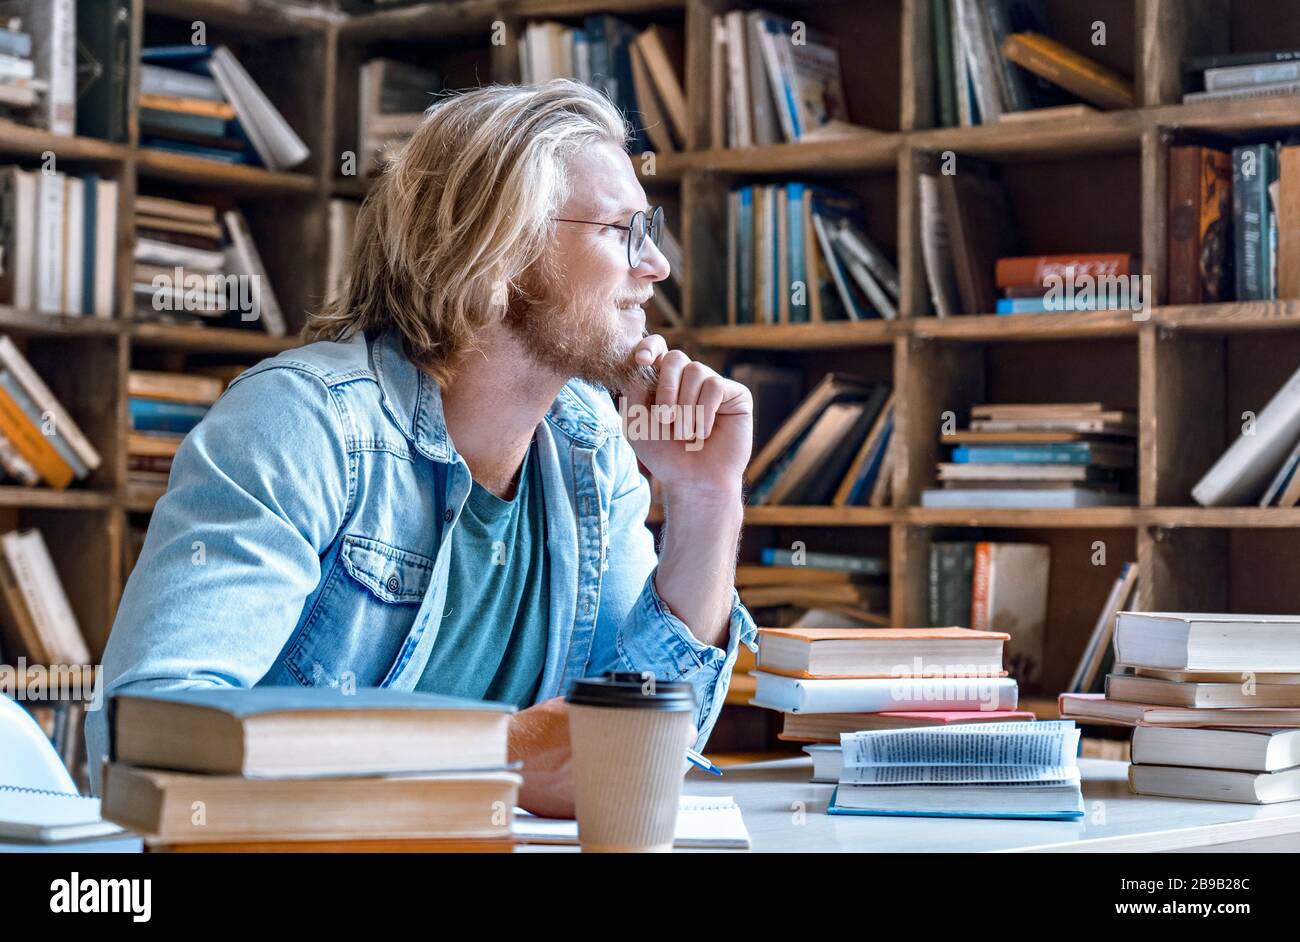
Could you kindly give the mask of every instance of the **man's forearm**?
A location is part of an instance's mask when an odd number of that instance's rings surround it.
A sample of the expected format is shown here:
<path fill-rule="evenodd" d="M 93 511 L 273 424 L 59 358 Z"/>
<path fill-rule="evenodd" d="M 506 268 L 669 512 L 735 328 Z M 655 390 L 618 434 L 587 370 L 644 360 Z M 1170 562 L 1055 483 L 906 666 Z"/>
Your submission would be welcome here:
<path fill-rule="evenodd" d="M 740 485 L 738 481 L 734 492 L 664 490 L 665 521 L 655 585 L 660 596 L 676 617 L 682 621 L 701 642 L 725 649 L 727 644 L 738 540 L 743 520 Z"/>

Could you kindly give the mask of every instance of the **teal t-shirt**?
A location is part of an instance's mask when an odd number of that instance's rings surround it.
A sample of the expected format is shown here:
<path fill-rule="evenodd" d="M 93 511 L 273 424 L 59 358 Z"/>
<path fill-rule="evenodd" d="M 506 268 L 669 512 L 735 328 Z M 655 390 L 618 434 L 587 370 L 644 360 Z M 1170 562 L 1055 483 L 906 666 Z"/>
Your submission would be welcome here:
<path fill-rule="evenodd" d="M 546 525 L 543 489 L 535 441 L 526 453 L 514 499 L 506 501 L 474 482 L 451 540 L 451 556 L 444 616 L 426 667 L 415 689 L 423 691 L 511 703 L 521 708 L 533 705 L 541 681 L 549 633 L 549 567 L 546 552 Z"/>

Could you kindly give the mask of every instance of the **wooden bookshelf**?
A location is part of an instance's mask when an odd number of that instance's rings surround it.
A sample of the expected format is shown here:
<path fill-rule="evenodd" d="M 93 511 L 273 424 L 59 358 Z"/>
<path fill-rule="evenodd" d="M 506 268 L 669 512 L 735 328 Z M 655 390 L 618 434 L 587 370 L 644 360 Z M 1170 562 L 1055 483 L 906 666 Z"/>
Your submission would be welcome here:
<path fill-rule="evenodd" d="M 1049 17 L 1076 32 L 1097 19 L 1108 23 L 1108 47 L 1089 52 L 1085 33 L 1062 39 L 1134 78 L 1141 107 L 1078 118 L 1041 117 L 970 128 L 934 128 L 928 0 L 781 0 L 763 6 L 833 33 L 841 44 L 850 115 L 873 132 L 852 138 L 742 149 L 710 149 L 708 86 L 710 17 L 749 0 L 475 0 L 420 4 L 356 15 L 265 0 L 134 0 L 134 48 L 184 35 L 196 19 L 207 23 L 209 44 L 229 43 L 313 151 L 308 163 L 287 173 L 215 164 L 140 148 L 134 120 L 127 144 L 51 136 L 30 128 L 0 127 L 0 153 L 29 166 L 50 150 L 71 169 L 93 169 L 121 181 L 118 310 L 130 310 L 131 207 L 138 193 L 215 196 L 244 207 L 284 308 L 298 323 L 323 297 L 329 199 L 364 199 L 370 181 L 339 175 L 343 154 L 356 149 L 357 66 L 376 54 L 427 62 L 447 74 L 450 87 L 519 80 L 517 39 L 531 18 L 577 23 L 590 12 L 612 12 L 638 24 L 662 22 L 686 31 L 691 150 L 656 156 L 655 172 L 641 177 L 652 199 L 666 204 L 686 257 L 682 329 L 672 339 L 719 368 L 744 359 L 801 366 L 812 383 L 828 370 L 848 370 L 891 383 L 899 394 L 896 435 L 903 450 L 892 481 L 898 505 L 890 508 L 768 507 L 748 509 L 741 558 L 753 561 L 761 547 L 803 540 L 809 548 L 889 556 L 891 563 L 891 619 L 900 626 L 925 623 L 927 549 L 932 540 L 982 537 L 1045 541 L 1053 547 L 1047 678 L 1065 682 L 1120 565 L 1135 558 L 1140 568 L 1140 605 L 1148 608 L 1300 611 L 1300 586 L 1287 571 L 1300 546 L 1300 510 L 1197 507 L 1189 488 L 1232 440 L 1242 410 L 1259 410 L 1300 361 L 1300 300 L 1164 307 L 1165 185 L 1169 146 L 1189 130 L 1246 139 L 1300 126 L 1294 97 L 1182 106 L 1178 72 L 1184 55 L 1300 45 L 1300 12 L 1225 0 L 1048 0 Z M 96 657 L 103 648 L 123 584 L 122 561 L 129 523 L 142 523 L 153 500 L 126 487 L 126 373 L 132 368 L 179 368 L 191 357 L 221 355 L 251 363 L 297 343 L 252 332 L 36 315 L 0 307 L 0 332 L 14 335 L 105 457 L 102 469 L 66 493 L 0 486 L 0 512 L 9 526 L 42 526 Z M 1112 248 L 1139 253 L 1158 294 L 1145 319 L 1107 312 L 1037 316 L 932 318 L 921 258 L 916 186 L 917 160 L 943 151 L 1000 163 L 1033 252 Z M 725 195 L 735 183 L 806 178 L 846 187 L 864 198 L 873 237 L 897 255 L 902 289 L 899 320 L 776 326 L 715 326 L 725 298 Z M 921 491 L 933 481 L 940 414 L 984 401 L 1059 401 L 1077 397 L 1116 402 L 1139 413 L 1138 506 L 1057 511 L 935 510 L 918 507 Z M 1095 542 L 1106 543 L 1106 565 L 1089 564 Z M 505 24 L 506 43 L 491 41 L 495 23 Z"/>

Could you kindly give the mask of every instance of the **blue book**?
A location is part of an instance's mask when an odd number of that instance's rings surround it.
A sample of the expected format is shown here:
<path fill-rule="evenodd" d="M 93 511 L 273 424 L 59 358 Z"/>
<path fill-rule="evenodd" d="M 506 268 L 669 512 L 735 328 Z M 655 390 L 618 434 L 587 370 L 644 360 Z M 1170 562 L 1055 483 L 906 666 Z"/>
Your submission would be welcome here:
<path fill-rule="evenodd" d="M 780 76 L 782 91 L 782 101 L 778 104 L 788 115 L 794 134 L 794 140 L 798 141 L 803 137 L 804 131 L 802 127 L 794 89 L 784 74 Z M 769 15 L 762 18 L 762 25 L 766 32 L 773 37 L 773 41 L 779 44 L 789 42 L 791 21 L 783 18 Z"/>
<path fill-rule="evenodd" d="M 864 463 L 863 468 L 848 497 L 847 504 L 851 506 L 862 506 L 866 504 L 879 475 L 893 430 L 894 415 L 891 409 L 871 454 Z"/>
<path fill-rule="evenodd" d="M 1057 810 L 1031 812 L 1007 810 L 963 811 L 905 810 L 862 809 L 842 807 L 838 803 L 839 785 L 832 792 L 831 800 L 827 808 L 827 814 L 839 815 L 890 816 L 921 817 L 1034 819 L 1057 820 L 1076 820 L 1083 817 L 1085 812 L 1083 805 L 1081 792 L 1076 791 L 1074 806 Z M 967 786 L 950 786 L 954 788 Z M 940 788 L 944 786 L 930 786 Z"/>
<path fill-rule="evenodd" d="M 810 285 L 806 266 L 805 243 L 803 227 L 805 188 L 804 184 L 799 182 L 786 183 L 787 209 L 787 236 L 788 282 L 785 288 L 791 294 L 789 317 L 791 324 L 810 321 L 810 291 L 815 290 L 814 286 Z M 796 305 L 793 300 L 792 286 L 797 282 L 803 282 L 803 304 Z"/>
<path fill-rule="evenodd" d="M 182 155 L 202 158 L 230 164 L 248 164 L 248 159 L 243 152 L 210 147 L 184 142 L 155 137 L 142 137 L 140 143 L 142 147 Z"/>
<path fill-rule="evenodd" d="M 0 29 L 0 53 L 22 58 L 30 58 L 32 50 L 32 38 L 29 33 L 6 29 Z"/>
<path fill-rule="evenodd" d="M 739 221 L 737 243 L 737 323 L 751 323 L 755 320 L 754 311 L 753 281 L 754 271 L 754 234 L 755 230 L 753 212 L 754 186 L 748 185 L 739 189 Z"/>
<path fill-rule="evenodd" d="M 209 407 L 202 405 L 136 398 L 132 397 L 128 402 L 132 428 L 136 431 L 147 431 L 181 433 L 187 433 L 194 428 L 207 412 Z"/>
<path fill-rule="evenodd" d="M 210 76 L 209 62 L 213 49 L 205 45 L 179 44 L 177 45 L 142 47 L 140 57 L 142 63 L 162 66 L 185 71 L 204 76 Z"/>
<path fill-rule="evenodd" d="M 139 120 L 142 130 L 165 135 L 169 132 L 178 132 L 214 138 L 225 138 L 227 127 L 227 119 L 215 116 L 191 114 L 174 111 L 142 107 L 139 111 Z"/>
<path fill-rule="evenodd" d="M 980 445 L 955 447 L 952 456 L 953 463 L 1042 464 L 1088 465 L 1097 459 L 1091 442 L 1067 442 L 1040 445 L 988 446 Z"/>
<path fill-rule="evenodd" d="M 1096 304 L 1096 300 L 1086 305 L 1078 306 L 1074 299 L 1063 299 L 1053 302 L 1050 307 L 1045 298 L 999 298 L 996 304 L 996 313 L 1004 315 L 1009 314 L 1038 313 L 1056 313 L 1095 310 L 1120 310 L 1120 306 L 1106 303 Z"/>
<path fill-rule="evenodd" d="M 84 315 L 95 315 L 95 306 L 96 268 L 95 264 L 97 224 L 97 195 L 99 176 L 92 173 L 83 177 L 84 192 L 83 203 L 84 208 L 83 231 L 83 274 L 82 297 L 80 301 L 80 313 Z"/>

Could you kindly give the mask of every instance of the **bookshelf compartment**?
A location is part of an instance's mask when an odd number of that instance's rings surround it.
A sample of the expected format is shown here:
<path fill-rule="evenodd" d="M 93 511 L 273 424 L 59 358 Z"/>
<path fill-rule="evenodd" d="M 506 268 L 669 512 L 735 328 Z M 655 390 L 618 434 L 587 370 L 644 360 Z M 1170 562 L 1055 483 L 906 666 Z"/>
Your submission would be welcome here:
<path fill-rule="evenodd" d="M 1153 502 L 1160 507 L 1195 506 L 1191 490 L 1230 445 L 1241 436 L 1246 426 L 1300 367 L 1300 332 L 1286 331 L 1267 332 L 1161 332 L 1153 342 L 1154 354 L 1151 381 L 1151 422 L 1144 447 L 1155 474 Z M 1283 512 L 1282 508 L 1255 508 L 1259 514 Z"/>
<path fill-rule="evenodd" d="M 1109 593 L 1125 563 L 1137 561 L 1136 531 L 1130 527 L 1065 528 L 937 527 L 907 525 L 896 535 L 895 574 L 895 621 L 901 626 L 928 627 L 930 545 L 936 542 L 973 542 L 980 541 L 1043 544 L 1049 547 L 1045 641 L 1039 690 L 1022 688 L 1021 696 L 1052 696 L 1067 688 Z M 1015 651 L 1015 626 L 1000 629 L 1013 635 L 1008 650 Z"/>
<path fill-rule="evenodd" d="M 848 118 L 853 124 L 881 131 L 902 130 L 902 32 L 903 4 L 897 0 L 803 0 L 799 2 L 753 3 L 747 1 L 725 5 L 726 10 L 761 9 L 796 22 L 804 22 L 809 30 L 820 32 L 834 39 L 839 59 Z M 707 82 L 702 82 L 701 91 L 707 102 Z"/>
<path fill-rule="evenodd" d="M 737 300 L 735 324 L 728 322 L 728 255 L 729 193 L 737 188 L 796 183 L 833 190 L 860 201 L 863 233 L 896 267 L 899 261 L 897 240 L 899 212 L 897 179 L 893 173 L 876 172 L 844 175 L 833 171 L 786 177 L 705 171 L 688 172 L 683 179 L 683 209 L 687 216 L 687 231 L 684 249 L 692 264 L 687 280 L 688 325 L 705 328 L 735 327 L 735 334 L 719 333 L 707 339 L 746 344 L 740 329 L 753 330 L 758 345 L 767 346 L 760 335 L 774 328 L 802 330 L 809 338 L 801 343 L 793 330 L 790 335 L 796 345 L 820 347 L 858 339 L 871 343 L 885 343 L 891 335 L 890 321 L 871 313 L 857 322 L 844 317 L 815 321 L 795 323 L 781 322 L 777 311 L 772 322 L 765 322 L 754 304 L 746 311 Z M 827 280 L 823 290 L 823 308 L 842 307 L 832 281 Z M 852 287 L 865 312 L 876 310 Z M 816 289 L 812 279 L 807 279 L 805 298 Z M 785 334 L 770 333 L 775 346 Z M 753 237 L 756 245 L 760 231 L 755 224 Z M 774 234 L 773 241 L 778 245 L 787 245 Z M 818 244 L 816 256 L 825 259 Z M 780 286 L 774 289 L 779 300 Z"/>
<path fill-rule="evenodd" d="M 116 488 L 118 480 L 115 458 L 119 442 L 120 417 L 126 406 L 119 389 L 120 341 L 116 335 L 79 334 L 72 336 L 15 338 L 16 344 L 100 457 L 100 464 L 81 481 L 74 481 L 68 490 L 110 492 Z"/>
<path fill-rule="evenodd" d="M 1289 614 L 1300 610 L 1300 582 L 1280 575 L 1283 568 L 1300 553 L 1300 532 L 1295 528 L 1228 527 L 1144 527 L 1139 543 L 1140 567 L 1139 601 L 1144 610 L 1187 612 L 1233 612 L 1259 614 Z"/>
<path fill-rule="evenodd" d="M 1010 32 L 1022 31 L 1041 32 L 1067 49 L 1132 84 L 1139 104 L 1145 65 L 1141 32 L 1143 25 L 1139 0 L 1106 0 L 1098 3 L 1080 4 L 1071 0 L 1047 0 L 1021 6 L 1032 10 L 1032 20 L 1022 22 L 1025 9 L 1014 10 Z M 935 7 L 926 0 L 915 0 L 910 5 L 913 12 L 914 73 L 916 129 L 943 127 L 935 28 L 932 16 Z M 1039 83 L 1028 71 L 1014 67 L 1031 99 L 1031 107 L 1015 114 L 1028 115 L 1042 111 L 1045 120 L 1078 120 L 1056 118 L 1051 109 L 1085 102 L 1084 98 L 1044 81 Z M 1037 119 L 1032 117 L 1018 117 L 1007 120 L 984 121 L 974 127 L 1010 130 Z M 950 12 L 946 15 L 953 44 L 956 40 Z M 1091 105 L 1100 113 L 1112 114 L 1116 112 Z M 956 120 L 947 127 L 959 127 Z"/>
<path fill-rule="evenodd" d="M 948 229 L 947 248 L 936 242 L 936 251 L 949 255 L 956 270 L 984 271 L 988 286 L 980 288 L 980 308 L 992 308 L 1003 293 L 994 282 L 994 267 L 999 257 L 1075 256 L 1094 253 L 1131 256 L 1134 267 L 1142 260 L 1142 178 L 1140 138 L 1134 135 L 1104 152 L 1066 154 L 1038 151 L 983 152 L 980 156 L 953 150 L 929 150 L 916 152 L 917 175 L 932 178 L 937 210 Z M 919 288 L 916 304 L 920 315 L 937 313 L 923 246 L 929 237 L 920 193 L 925 181 L 917 178 L 914 195 L 916 209 L 901 268 L 915 273 Z M 1071 314 L 1082 314 L 1080 333 L 1094 333 L 1087 323 L 1104 324 L 1101 333 L 1127 331 L 1134 312 L 1126 308 L 1116 310 L 1047 312 L 1061 331 Z M 993 309 L 971 310 L 955 275 L 948 289 L 957 316 L 992 315 Z M 1027 321 L 1042 314 L 1019 313 L 1004 315 L 1008 332 L 1036 333 Z M 1085 288 L 1083 280 L 1065 287 L 1068 297 Z M 1143 299 L 1150 292 L 1149 282 L 1142 281 Z M 954 219 L 960 223 L 954 236 Z"/>
<path fill-rule="evenodd" d="M 1199 74 L 1184 74 L 1182 64 L 1184 58 L 1299 49 L 1300 45 L 1300 10 L 1291 4 L 1269 4 L 1266 15 L 1262 8 L 1249 0 L 1161 0 L 1169 6 L 1168 21 L 1173 28 L 1164 36 L 1169 61 L 1164 78 L 1165 94 L 1159 103 L 1172 104 L 1181 101 L 1182 94 L 1203 88 Z M 1234 107 L 1249 102 L 1233 102 Z"/>
<path fill-rule="evenodd" d="M 91 655 L 93 663 L 98 663 L 108 636 L 118 601 L 117 576 L 120 570 L 120 515 L 114 510 L 74 508 L 24 508 L 0 507 L 0 532 L 35 528 L 40 531 Z"/>
<path fill-rule="evenodd" d="M 226 46 L 311 152 L 303 163 L 285 170 L 313 177 L 333 158 L 325 152 L 327 122 L 331 117 L 333 94 L 327 90 L 324 99 L 317 77 L 326 72 L 326 61 L 330 57 L 329 32 L 323 29 L 284 29 L 282 18 L 271 15 L 266 20 L 269 30 L 247 29 L 246 18 L 221 16 L 219 12 L 210 21 L 170 3 L 159 13 L 147 8 L 143 26 L 143 48 L 192 45 L 196 21 L 204 24 L 207 47 Z M 201 158 L 167 161 L 162 158 L 183 156 L 149 148 L 154 168 L 165 174 L 170 166 L 197 176 L 204 164 L 211 163 L 213 180 L 227 176 L 237 183 L 240 177 L 257 175 L 239 174 L 241 170 L 258 168 L 207 160 L 194 167 Z"/>
<path fill-rule="evenodd" d="M 987 404 L 1102 402 L 1108 408 L 1138 412 L 1138 344 L 1130 337 L 1091 339 L 1087 341 L 1032 340 L 1010 343 L 985 343 L 942 339 L 922 340 L 914 337 L 900 344 L 895 374 L 899 376 L 899 422 L 907 446 L 907 458 L 896 473 L 895 493 L 907 507 L 920 507 L 922 490 L 936 485 L 936 463 L 947 458 L 939 437 L 946 426 L 955 431 L 967 427 L 971 406 Z M 1028 512 L 1047 515 L 1078 514 L 1105 516 L 1129 513 L 1123 506 L 1069 510 L 1003 510 L 999 512 L 1011 516 Z M 977 516 L 986 511 L 971 509 L 953 513 Z M 1090 355 L 1085 359 L 1078 354 L 1085 345 Z M 1139 449 L 1138 462 L 1140 472 L 1142 457 Z"/>

